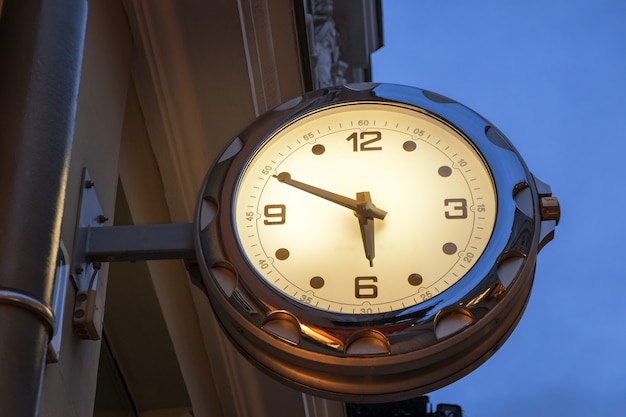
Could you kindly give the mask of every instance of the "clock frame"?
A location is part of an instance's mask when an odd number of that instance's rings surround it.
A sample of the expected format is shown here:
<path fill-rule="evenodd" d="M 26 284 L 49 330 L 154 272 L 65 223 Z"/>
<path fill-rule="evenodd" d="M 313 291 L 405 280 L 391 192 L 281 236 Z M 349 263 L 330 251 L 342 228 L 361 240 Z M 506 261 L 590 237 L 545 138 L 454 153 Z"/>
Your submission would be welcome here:
<path fill-rule="evenodd" d="M 552 237 L 559 215 L 558 203 L 547 186 L 532 175 L 513 146 L 496 127 L 470 109 L 448 98 L 422 89 L 391 84 L 361 83 L 315 91 L 289 101 L 262 115 L 232 140 L 209 171 L 202 189 L 195 222 L 197 259 L 204 286 L 215 314 L 223 329 L 242 354 L 263 371 L 300 390 L 324 397 L 353 402 L 379 402 L 399 400 L 425 394 L 457 380 L 482 364 L 504 343 L 520 319 L 531 292 L 537 253 Z M 359 314 L 322 309 L 301 302 L 278 290 L 259 274 L 238 240 L 233 206 L 242 173 L 250 161 L 277 132 L 297 121 L 334 106 L 352 106 L 365 103 L 396 105 L 416 109 L 457 132 L 473 146 L 484 162 L 493 181 L 497 210 L 490 238 L 477 260 L 459 280 L 448 288 L 422 302 L 389 311 Z"/>

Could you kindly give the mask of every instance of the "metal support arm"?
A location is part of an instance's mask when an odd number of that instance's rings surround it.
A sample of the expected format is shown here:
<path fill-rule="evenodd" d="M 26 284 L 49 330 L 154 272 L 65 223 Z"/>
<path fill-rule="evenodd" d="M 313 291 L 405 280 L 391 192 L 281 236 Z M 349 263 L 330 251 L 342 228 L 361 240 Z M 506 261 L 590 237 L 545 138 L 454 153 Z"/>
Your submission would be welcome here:
<path fill-rule="evenodd" d="M 193 224 L 171 224 L 89 227 L 84 231 L 85 246 L 78 251 L 82 253 L 83 258 L 80 262 L 81 266 L 76 268 L 75 282 L 78 288 L 74 307 L 73 322 L 77 334 L 83 339 L 96 340 L 100 339 L 102 322 L 102 296 L 98 297 L 98 285 L 97 276 L 102 262 L 176 259 L 190 260 L 195 259 L 193 240 Z"/>
<path fill-rule="evenodd" d="M 179 224 L 164 224 L 96 227 L 88 229 L 85 256 L 88 262 L 105 262 L 176 259 L 195 259 L 195 253 L 193 239 L 193 223 L 183 223 Z"/>

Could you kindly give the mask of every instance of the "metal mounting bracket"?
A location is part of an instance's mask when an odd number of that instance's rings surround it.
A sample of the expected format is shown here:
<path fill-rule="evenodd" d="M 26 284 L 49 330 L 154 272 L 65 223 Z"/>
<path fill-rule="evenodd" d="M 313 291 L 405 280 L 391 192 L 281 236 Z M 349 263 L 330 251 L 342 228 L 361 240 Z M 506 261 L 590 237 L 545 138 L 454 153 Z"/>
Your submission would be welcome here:
<path fill-rule="evenodd" d="M 104 214 L 95 190 L 95 185 L 86 169 L 83 172 L 82 188 L 80 192 L 79 201 L 79 216 L 77 222 L 73 249 L 72 264 L 71 270 L 73 279 L 78 291 L 85 291 L 91 288 L 95 285 L 94 271 L 98 271 L 88 259 L 86 255 L 88 238 L 90 231 L 94 228 L 102 227 L 108 219 Z"/>
<path fill-rule="evenodd" d="M 80 337 L 85 339 L 100 340 L 104 308 L 104 295 L 98 294 L 98 273 L 103 262 L 177 259 L 192 260 L 196 258 L 193 236 L 193 223 L 119 226 L 104 226 L 108 219 L 104 214 L 97 196 L 94 183 L 85 168 L 83 178 L 79 204 L 79 217 L 77 222 L 71 271 L 77 290 L 73 319 L 74 327 Z"/>
<path fill-rule="evenodd" d="M 77 289 L 73 314 L 73 326 L 80 338 L 92 340 L 100 340 L 101 334 L 104 306 L 104 300 L 99 299 L 97 290 L 98 286 L 97 275 L 101 264 L 88 261 L 86 257 L 87 238 L 90 230 L 102 226 L 108 220 L 104 215 L 95 190 L 95 186 L 86 168 L 83 173 L 79 198 L 79 216 L 77 221 L 73 249 L 71 272 L 72 277 Z"/>

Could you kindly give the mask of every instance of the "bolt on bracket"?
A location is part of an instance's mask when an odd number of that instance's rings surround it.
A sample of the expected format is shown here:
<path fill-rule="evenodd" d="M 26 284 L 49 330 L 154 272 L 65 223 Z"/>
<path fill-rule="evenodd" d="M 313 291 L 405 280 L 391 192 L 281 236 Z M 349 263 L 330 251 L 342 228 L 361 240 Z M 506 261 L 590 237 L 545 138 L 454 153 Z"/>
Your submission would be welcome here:
<path fill-rule="evenodd" d="M 88 260 L 86 254 L 89 231 L 104 225 L 104 218 L 103 211 L 95 190 L 95 185 L 86 169 L 84 169 L 79 198 L 79 216 L 77 221 L 73 249 L 72 262 L 70 272 L 77 290 L 73 315 L 73 326 L 80 338 L 92 340 L 99 340 L 101 335 L 104 306 L 104 300 L 100 300 L 97 293 L 98 285 L 97 275 L 100 268 L 100 264 Z"/>

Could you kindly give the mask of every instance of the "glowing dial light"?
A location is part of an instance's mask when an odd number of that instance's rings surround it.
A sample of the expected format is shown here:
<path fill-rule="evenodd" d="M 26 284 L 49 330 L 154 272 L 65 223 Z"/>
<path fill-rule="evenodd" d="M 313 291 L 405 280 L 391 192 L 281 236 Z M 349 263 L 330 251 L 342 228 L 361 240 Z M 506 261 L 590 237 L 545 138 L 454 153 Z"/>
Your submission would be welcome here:
<path fill-rule="evenodd" d="M 237 183 L 233 211 L 238 242 L 249 263 L 271 287 L 294 300 L 321 310 L 351 314 L 383 313 L 417 305 L 445 291 L 467 274 L 485 250 L 492 234 L 497 212 L 496 194 L 492 176 L 481 155 L 469 141 L 451 125 L 418 108 L 401 104 L 364 102 L 330 106 L 289 123 L 266 140 L 248 160 Z"/>

